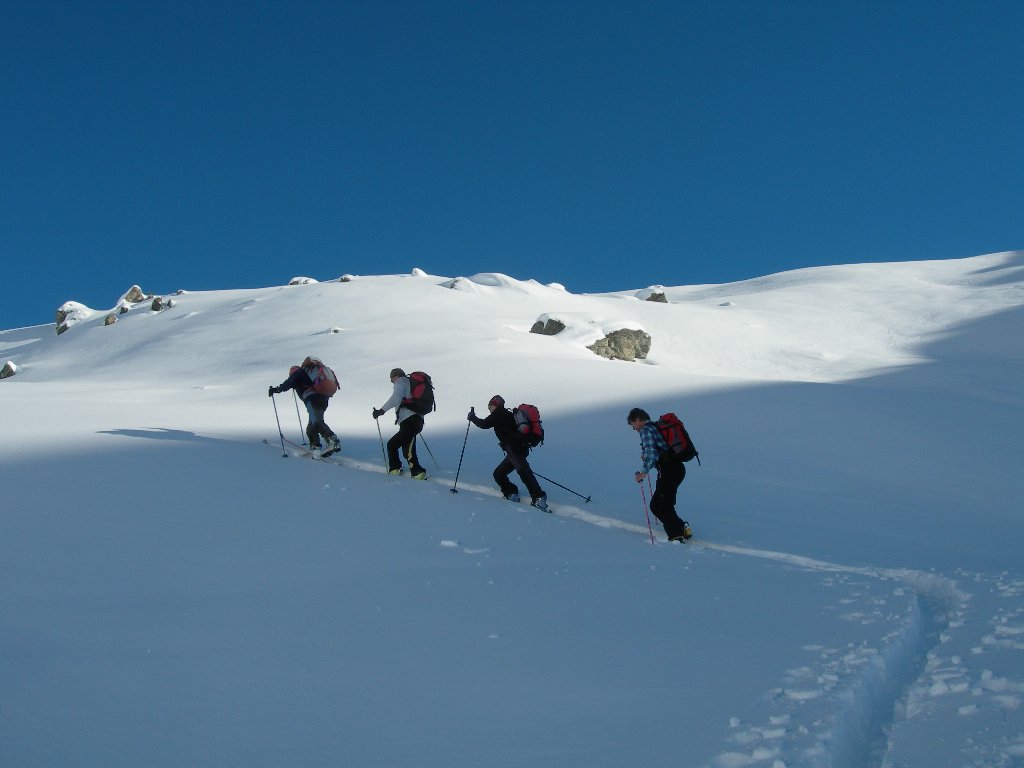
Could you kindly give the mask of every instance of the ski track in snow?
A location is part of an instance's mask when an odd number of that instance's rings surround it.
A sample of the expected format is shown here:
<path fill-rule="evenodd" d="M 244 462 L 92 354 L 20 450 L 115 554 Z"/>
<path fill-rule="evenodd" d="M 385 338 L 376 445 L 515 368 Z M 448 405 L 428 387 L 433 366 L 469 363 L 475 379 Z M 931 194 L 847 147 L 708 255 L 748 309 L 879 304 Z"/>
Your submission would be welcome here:
<path fill-rule="evenodd" d="M 948 699 L 966 721 L 984 707 L 1016 712 L 1024 699 L 1024 682 L 1003 678 L 987 670 L 973 681 L 953 640 L 971 606 L 971 598 L 951 578 L 915 570 L 846 565 L 789 553 L 711 542 L 696 537 L 686 544 L 674 544 L 656 533 L 656 544 L 762 559 L 822 575 L 829 586 L 855 586 L 854 597 L 838 600 L 841 619 L 866 625 L 882 620 L 894 625 L 879 648 L 860 643 L 838 648 L 809 644 L 802 649 L 811 657 L 807 665 L 789 671 L 781 686 L 765 693 L 765 706 L 768 712 L 763 722 L 755 724 L 733 719 L 729 740 L 734 748 L 715 757 L 708 768 L 742 768 L 760 765 L 782 768 L 798 764 L 821 768 L 895 767 L 888 759 L 892 729 L 925 711 L 940 699 Z M 975 656 L 998 651 L 1024 651 L 1024 608 L 1017 602 L 1000 607 L 988 621 L 989 632 L 965 652 Z M 962 754 L 965 765 L 1012 766 L 1024 757 L 1024 733 L 991 740 L 966 738 L 970 751 Z M 650 538 L 648 527 L 596 514 L 577 506 L 561 504 L 551 506 L 552 515 Z M 964 572 L 957 575 L 1004 600 L 1024 597 L 1024 582 L 1004 573 L 997 576 Z M 325 461 L 341 468 L 384 474 L 383 466 L 338 455 Z M 492 486 L 463 482 L 453 490 L 501 499 Z M 429 476 L 426 482 L 454 489 L 448 478 Z M 459 542 L 445 538 L 440 546 L 460 549 Z M 289 441 L 290 455 L 301 455 L 301 449 Z M 947 643 L 954 648 L 947 654 L 938 650 Z M 279 444 L 267 438 L 263 443 L 280 448 Z M 463 549 L 469 554 L 479 554 L 481 549 Z"/>

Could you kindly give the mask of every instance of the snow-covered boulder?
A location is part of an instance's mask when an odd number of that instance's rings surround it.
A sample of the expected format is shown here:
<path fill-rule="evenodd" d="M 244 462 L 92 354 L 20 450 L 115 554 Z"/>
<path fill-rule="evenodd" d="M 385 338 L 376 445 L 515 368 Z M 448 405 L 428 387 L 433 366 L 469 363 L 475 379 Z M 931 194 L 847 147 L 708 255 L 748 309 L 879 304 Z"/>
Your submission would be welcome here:
<path fill-rule="evenodd" d="M 152 294 L 147 294 L 141 289 L 139 285 L 132 285 L 119 299 L 115 306 L 120 314 L 125 314 L 137 304 L 153 298 Z"/>
<path fill-rule="evenodd" d="M 298 285 L 315 284 L 319 282 L 315 279 L 310 277 L 301 276 L 297 276 L 292 278 L 288 283 L 289 286 Z"/>
<path fill-rule="evenodd" d="M 135 304 L 144 301 L 148 296 L 142 290 L 139 285 L 132 285 L 130 289 L 121 296 L 118 303 L 122 303 Z"/>
<path fill-rule="evenodd" d="M 117 315 L 110 313 L 104 319 L 104 326 L 109 326 L 115 324 L 117 321 Z"/>
<path fill-rule="evenodd" d="M 654 285 L 636 292 L 636 297 L 641 300 L 646 301 L 662 303 L 668 303 L 664 287 L 660 285 Z"/>
<path fill-rule="evenodd" d="M 82 304 L 72 301 L 68 301 L 63 304 L 57 309 L 55 317 L 57 335 L 64 333 L 72 326 L 91 317 L 95 311 Z"/>
<path fill-rule="evenodd" d="M 16 365 L 13 361 L 7 360 L 0 370 L 0 379 L 8 378 L 15 375 L 18 369 Z"/>
<path fill-rule="evenodd" d="M 470 279 L 463 277 L 456 277 L 454 279 L 442 282 L 440 286 L 453 290 L 468 292 L 478 292 L 475 285 Z"/>

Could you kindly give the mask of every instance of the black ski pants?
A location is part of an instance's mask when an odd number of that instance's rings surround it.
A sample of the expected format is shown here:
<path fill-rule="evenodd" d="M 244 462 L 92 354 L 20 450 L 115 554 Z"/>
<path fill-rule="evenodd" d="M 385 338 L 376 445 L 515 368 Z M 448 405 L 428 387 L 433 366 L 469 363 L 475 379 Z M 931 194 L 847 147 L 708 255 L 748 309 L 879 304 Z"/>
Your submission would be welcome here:
<path fill-rule="evenodd" d="M 666 534 L 669 538 L 683 535 L 683 521 L 678 515 L 675 508 L 678 489 L 685 477 L 686 471 L 685 464 L 677 459 L 664 456 L 657 464 L 658 476 L 654 492 L 650 502 L 650 509 L 652 513 L 662 524 Z"/>
<path fill-rule="evenodd" d="M 522 452 L 505 448 L 505 457 L 494 470 L 493 477 L 506 498 L 513 494 L 518 494 L 519 490 L 518 486 L 509 480 L 509 475 L 515 470 L 527 488 L 532 501 L 545 496 L 527 460 L 529 449 L 525 448 Z"/>
<path fill-rule="evenodd" d="M 387 442 L 387 449 L 389 465 L 389 470 L 401 469 L 402 465 L 399 451 L 404 456 L 411 474 L 415 475 L 425 471 L 418 461 L 416 449 L 416 438 L 421 432 L 424 426 L 424 417 L 414 414 L 400 422 L 398 432 Z"/>

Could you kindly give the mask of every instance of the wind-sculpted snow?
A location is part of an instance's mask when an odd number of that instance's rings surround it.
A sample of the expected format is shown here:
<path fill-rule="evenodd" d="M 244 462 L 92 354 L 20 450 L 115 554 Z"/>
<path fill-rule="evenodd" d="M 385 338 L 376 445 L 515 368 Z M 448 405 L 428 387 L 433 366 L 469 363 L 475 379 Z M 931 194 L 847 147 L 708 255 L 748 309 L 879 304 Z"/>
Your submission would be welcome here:
<path fill-rule="evenodd" d="M 459 277 L 449 280 L 445 280 L 441 283 L 444 287 L 465 292 L 488 294 L 498 290 L 508 293 L 523 293 L 540 296 L 549 296 L 553 293 L 565 293 L 564 286 L 554 283 L 545 286 L 534 280 L 522 281 L 500 273 L 478 273 L 468 277 Z"/>

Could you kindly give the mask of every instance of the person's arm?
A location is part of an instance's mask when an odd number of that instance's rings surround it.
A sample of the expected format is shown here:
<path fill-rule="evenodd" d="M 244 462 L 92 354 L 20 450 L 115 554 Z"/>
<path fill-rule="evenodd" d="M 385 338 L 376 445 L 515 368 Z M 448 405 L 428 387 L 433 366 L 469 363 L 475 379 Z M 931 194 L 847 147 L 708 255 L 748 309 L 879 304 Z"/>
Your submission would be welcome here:
<path fill-rule="evenodd" d="M 640 431 L 643 464 L 642 468 L 638 474 L 647 474 L 655 467 L 661 454 L 661 447 L 659 446 L 660 436 L 654 427 L 648 422 Z"/>
<path fill-rule="evenodd" d="M 298 390 L 300 387 L 302 378 L 309 379 L 300 368 L 290 374 L 288 378 L 280 385 L 276 389 L 279 393 L 294 389 Z"/>
<path fill-rule="evenodd" d="M 493 424 L 493 413 L 482 419 L 475 414 L 475 409 L 471 408 L 467 418 L 478 427 L 484 429 L 492 428 Z"/>
<path fill-rule="evenodd" d="M 389 399 L 378 410 L 382 413 L 392 408 L 398 409 L 401 405 L 403 399 L 410 396 L 411 392 L 411 386 L 408 377 L 399 377 L 394 383 L 393 392 Z"/>

